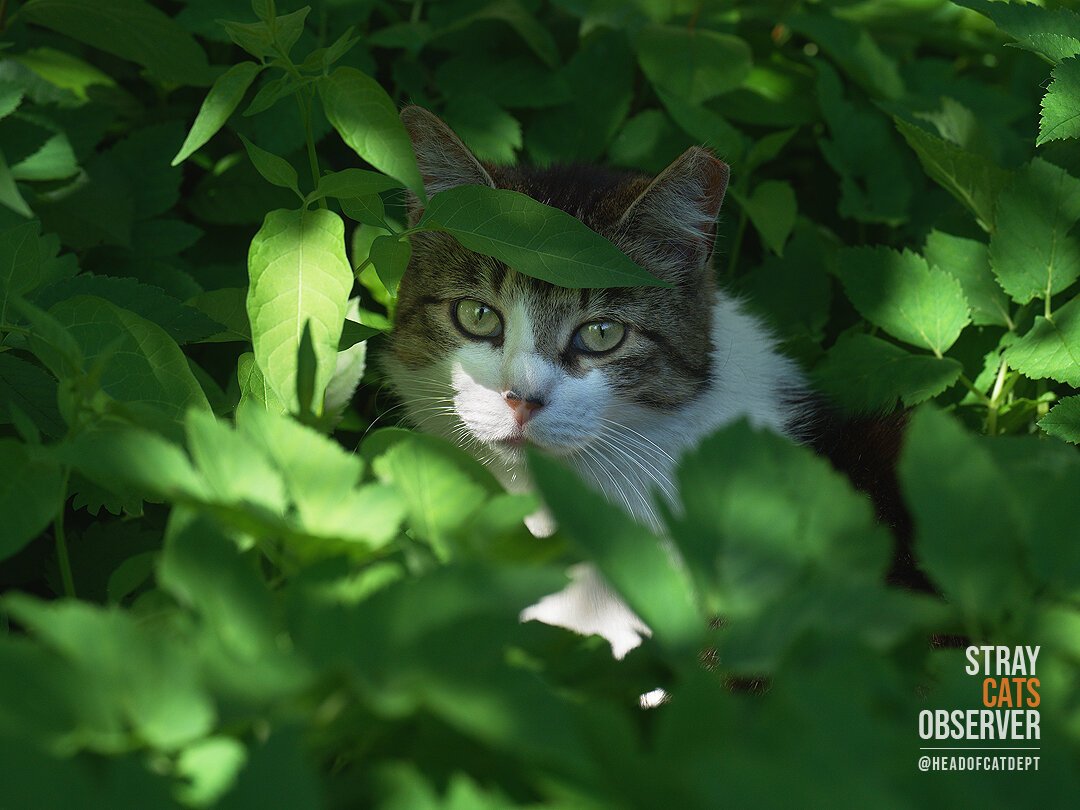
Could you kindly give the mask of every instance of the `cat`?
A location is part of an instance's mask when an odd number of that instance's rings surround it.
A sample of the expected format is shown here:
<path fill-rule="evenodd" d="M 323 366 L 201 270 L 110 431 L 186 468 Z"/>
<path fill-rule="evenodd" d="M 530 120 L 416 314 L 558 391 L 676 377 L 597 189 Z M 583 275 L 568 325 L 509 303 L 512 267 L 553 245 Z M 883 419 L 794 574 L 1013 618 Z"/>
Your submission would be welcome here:
<path fill-rule="evenodd" d="M 562 460 L 585 481 L 639 521 L 658 531 L 662 528 L 651 492 L 677 505 L 674 472 L 680 454 L 726 424 L 741 419 L 807 443 L 820 435 L 811 390 L 798 366 L 780 352 L 771 331 L 737 299 L 718 288 L 710 265 L 716 222 L 727 187 L 730 168 L 705 148 L 691 147 L 656 177 L 590 166 L 510 167 L 482 164 L 440 118 L 417 106 L 408 106 L 401 113 L 429 197 L 459 185 L 474 184 L 517 191 L 574 215 L 672 288 L 644 287 L 583 290 L 561 288 L 521 274 L 493 259 L 467 251 L 446 233 L 423 232 L 412 235 L 412 259 L 401 281 L 389 356 L 383 361 L 388 379 L 414 427 L 450 439 L 474 454 L 511 492 L 529 490 L 523 445 L 527 442 Z M 649 636 L 649 629 L 613 592 L 590 565 L 572 568 L 570 585 L 525 610 L 521 617 L 605 637 L 619 659 Z M 525 521 L 534 535 L 545 536 L 555 528 L 543 509 Z M 413 196 L 409 216 L 413 225 L 423 210 Z"/>

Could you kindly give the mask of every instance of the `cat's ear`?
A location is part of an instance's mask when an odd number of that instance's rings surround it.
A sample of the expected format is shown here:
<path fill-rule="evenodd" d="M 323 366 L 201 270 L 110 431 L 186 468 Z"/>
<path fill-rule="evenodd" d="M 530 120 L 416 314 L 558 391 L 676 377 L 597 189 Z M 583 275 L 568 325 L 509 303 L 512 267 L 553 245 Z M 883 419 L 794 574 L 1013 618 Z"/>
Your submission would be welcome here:
<path fill-rule="evenodd" d="M 659 174 L 628 207 L 620 220 L 620 229 L 626 241 L 649 267 L 665 275 L 678 276 L 694 274 L 706 265 L 711 254 L 716 232 L 716 219 L 724 199 L 729 177 L 729 166 L 704 148 L 691 147 Z"/>
<path fill-rule="evenodd" d="M 418 106 L 410 105 L 401 110 L 401 119 L 411 140 L 426 193 L 429 197 L 441 191 L 467 184 L 494 186 L 492 179 L 486 170 L 453 131 L 436 115 Z M 421 211 L 415 197 L 410 194 L 410 219 L 418 218 Z"/>

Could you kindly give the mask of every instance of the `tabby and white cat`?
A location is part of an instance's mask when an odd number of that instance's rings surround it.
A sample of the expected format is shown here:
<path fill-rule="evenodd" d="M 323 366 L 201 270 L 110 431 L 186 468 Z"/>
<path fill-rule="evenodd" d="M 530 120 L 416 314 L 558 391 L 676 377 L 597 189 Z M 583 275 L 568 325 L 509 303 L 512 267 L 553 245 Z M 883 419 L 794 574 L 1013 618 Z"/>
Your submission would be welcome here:
<path fill-rule="evenodd" d="M 804 381 L 795 363 L 778 353 L 774 339 L 760 321 L 716 287 L 709 261 L 715 236 L 715 223 L 727 186 L 729 168 L 703 148 L 690 148 L 656 178 L 592 167 L 499 167 L 482 165 L 439 118 L 414 105 L 402 112 L 429 196 L 465 183 L 515 190 L 567 212 L 620 247 L 631 259 L 674 286 L 583 290 L 563 289 L 521 274 L 491 258 L 468 251 L 446 234 L 427 232 L 414 235 L 412 259 L 400 286 L 391 355 L 385 360 L 388 377 L 416 428 L 446 437 L 472 452 L 513 492 L 529 487 L 523 447 L 527 442 L 562 460 L 586 481 L 641 522 L 659 528 L 653 492 L 675 503 L 674 468 L 679 455 L 725 424 L 739 419 L 795 436 L 808 424 Z M 650 632 L 589 566 L 578 566 L 568 587 L 527 609 L 521 617 L 607 638 L 619 659 Z M 526 521 L 534 534 L 545 535 L 554 528 L 543 511 Z M 415 199 L 410 217 L 421 214 Z"/>

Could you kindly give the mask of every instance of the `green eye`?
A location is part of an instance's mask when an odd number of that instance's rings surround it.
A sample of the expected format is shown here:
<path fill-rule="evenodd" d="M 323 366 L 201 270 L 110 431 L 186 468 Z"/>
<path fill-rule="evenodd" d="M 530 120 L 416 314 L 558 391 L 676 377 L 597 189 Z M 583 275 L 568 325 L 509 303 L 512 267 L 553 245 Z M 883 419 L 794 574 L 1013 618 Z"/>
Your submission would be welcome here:
<path fill-rule="evenodd" d="M 580 351 L 594 354 L 608 352 L 620 345 L 625 335 L 625 326 L 619 323 L 606 321 L 598 321 L 582 325 L 573 336 L 572 345 Z"/>
<path fill-rule="evenodd" d="M 487 339 L 498 337 L 502 333 L 503 327 L 501 317 L 494 309 L 479 301 L 472 299 L 462 299 L 455 304 L 453 312 L 456 323 L 463 332 L 472 337 Z"/>

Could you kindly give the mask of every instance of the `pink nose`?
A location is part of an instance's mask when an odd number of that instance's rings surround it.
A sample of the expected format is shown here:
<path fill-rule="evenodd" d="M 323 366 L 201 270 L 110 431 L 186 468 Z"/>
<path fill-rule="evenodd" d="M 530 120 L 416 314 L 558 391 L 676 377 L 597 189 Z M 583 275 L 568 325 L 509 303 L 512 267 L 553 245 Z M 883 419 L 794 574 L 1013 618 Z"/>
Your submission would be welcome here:
<path fill-rule="evenodd" d="M 543 401 L 534 397 L 524 397 L 514 391 L 508 391 L 504 393 L 504 398 L 509 408 L 513 411 L 515 419 L 519 426 L 524 426 L 533 416 L 536 411 L 543 407 Z"/>

